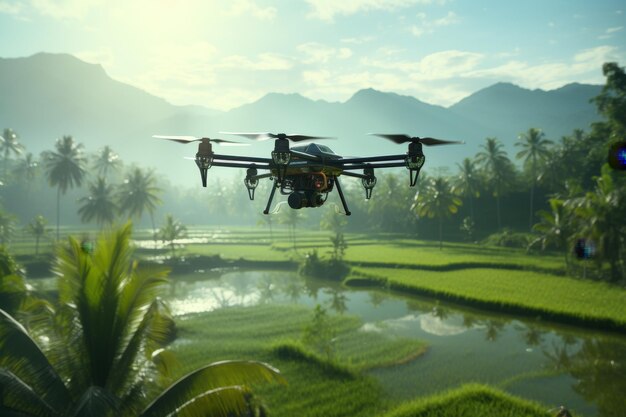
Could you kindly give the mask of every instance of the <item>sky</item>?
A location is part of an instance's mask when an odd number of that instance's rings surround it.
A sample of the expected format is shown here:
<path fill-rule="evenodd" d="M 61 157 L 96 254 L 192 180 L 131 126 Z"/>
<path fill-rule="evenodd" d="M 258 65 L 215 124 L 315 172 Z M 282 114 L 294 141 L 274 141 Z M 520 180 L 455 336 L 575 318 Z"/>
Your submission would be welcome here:
<path fill-rule="evenodd" d="M 626 2 L 622 0 L 525 0 L 516 2 L 497 0 L 229 0 L 0 0 L 0 58 L 26 57 L 39 52 L 68 53 L 88 62 L 101 64 L 111 77 L 143 89 L 176 105 L 200 105 L 219 110 L 227 110 L 257 100 L 269 92 L 298 93 L 315 100 L 346 101 L 359 89 L 369 88 L 413 96 L 428 103 L 448 106 L 477 91 L 498 82 L 511 82 L 526 88 L 550 90 L 572 82 L 603 84 L 602 63 L 610 61 L 626 64 Z"/>

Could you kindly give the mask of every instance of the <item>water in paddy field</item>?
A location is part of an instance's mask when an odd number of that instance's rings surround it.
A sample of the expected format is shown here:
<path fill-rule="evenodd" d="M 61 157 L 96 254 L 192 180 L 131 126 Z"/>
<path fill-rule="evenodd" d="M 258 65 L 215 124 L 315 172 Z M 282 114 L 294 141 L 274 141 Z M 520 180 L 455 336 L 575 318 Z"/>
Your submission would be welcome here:
<path fill-rule="evenodd" d="M 349 289 L 329 281 L 305 279 L 290 271 L 216 271 L 171 276 L 172 285 L 169 301 L 175 315 L 208 311 L 235 305 L 251 306 L 262 303 L 295 303 L 312 307 L 319 303 L 335 313 L 359 316 L 363 322 L 361 331 L 382 332 L 391 336 L 406 337 L 427 341 L 429 347 L 426 354 L 407 364 L 370 371 L 371 375 L 378 379 L 391 397 L 407 399 L 443 391 L 470 382 L 487 383 L 519 396 L 552 405 L 564 405 L 582 415 L 604 417 L 626 415 L 626 337 L 611 333 L 565 326 L 514 316 L 469 309 L 428 298 L 409 296 L 372 289 Z"/>

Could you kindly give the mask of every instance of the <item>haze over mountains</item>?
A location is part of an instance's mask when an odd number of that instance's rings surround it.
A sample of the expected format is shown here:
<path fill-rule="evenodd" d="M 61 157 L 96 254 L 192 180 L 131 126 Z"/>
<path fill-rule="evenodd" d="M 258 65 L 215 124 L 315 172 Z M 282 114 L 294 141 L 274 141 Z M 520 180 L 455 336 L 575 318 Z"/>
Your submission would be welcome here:
<path fill-rule="evenodd" d="M 548 138 L 555 140 L 577 128 L 588 129 L 590 124 L 600 118 L 590 100 L 600 92 L 602 86 L 571 84 L 549 91 L 525 89 L 509 83 L 499 83 L 479 91 L 447 108 L 426 103 L 412 97 L 368 89 L 358 91 L 346 102 L 313 101 L 298 94 L 268 94 L 257 101 L 222 113 L 199 106 L 175 106 L 158 97 L 110 78 L 101 66 L 86 63 L 70 55 L 41 53 L 25 58 L 0 59 L 0 128 L 11 127 L 17 132 L 28 151 L 36 154 L 52 147 L 57 138 L 69 134 L 92 152 L 108 144 L 127 162 L 136 162 L 157 168 L 157 172 L 172 179 L 197 180 L 197 172 L 193 162 L 183 160 L 182 156 L 193 156 L 197 150 L 194 145 L 181 146 L 171 142 L 160 142 L 152 138 L 153 134 L 223 137 L 219 131 L 262 131 L 296 133 L 338 137 L 325 143 L 342 155 L 373 155 L 379 153 L 405 153 L 406 148 L 365 134 L 369 132 L 398 133 L 466 141 L 466 145 L 459 145 L 426 149 L 427 167 L 448 166 L 455 172 L 455 163 L 476 153 L 486 137 L 497 137 L 506 145 L 512 158 L 516 137 L 531 127 L 541 128 Z M 268 156 L 273 144 L 269 141 L 243 148 L 231 148 L 216 150 L 221 153 Z"/>

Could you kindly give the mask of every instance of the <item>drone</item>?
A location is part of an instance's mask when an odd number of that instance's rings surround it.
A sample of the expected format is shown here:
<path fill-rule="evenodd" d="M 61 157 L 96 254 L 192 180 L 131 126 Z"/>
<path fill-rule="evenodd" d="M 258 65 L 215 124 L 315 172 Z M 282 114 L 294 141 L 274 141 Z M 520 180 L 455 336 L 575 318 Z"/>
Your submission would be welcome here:
<path fill-rule="evenodd" d="M 421 169 L 425 161 L 422 145 L 429 146 L 451 144 L 461 144 L 465 142 L 444 140 L 427 137 L 413 137 L 403 134 L 387 134 L 371 133 L 371 135 L 383 138 L 398 144 L 408 144 L 408 151 L 404 154 L 363 157 L 342 157 L 327 146 L 310 141 L 335 138 L 297 134 L 273 133 L 219 132 L 223 134 L 236 135 L 258 141 L 274 139 L 274 148 L 269 158 L 228 155 L 213 153 L 212 144 L 229 146 L 246 145 L 248 144 L 222 139 L 214 139 L 206 137 L 154 135 L 153 138 L 164 139 L 184 144 L 198 142 L 198 151 L 193 159 L 199 169 L 203 187 L 207 187 L 207 173 L 211 166 L 246 169 L 246 175 L 244 181 L 250 200 L 254 200 L 255 191 L 261 179 L 269 178 L 273 183 L 264 213 L 269 214 L 276 191 L 288 196 L 287 202 L 291 209 L 313 208 L 323 206 L 331 192 L 336 188 L 345 214 L 349 216 L 350 212 L 338 177 L 343 176 L 359 178 L 365 191 L 365 198 L 369 200 L 377 181 L 375 170 L 384 168 L 405 167 L 409 172 L 409 186 L 415 186 Z M 290 148 L 290 142 L 308 142 Z"/>

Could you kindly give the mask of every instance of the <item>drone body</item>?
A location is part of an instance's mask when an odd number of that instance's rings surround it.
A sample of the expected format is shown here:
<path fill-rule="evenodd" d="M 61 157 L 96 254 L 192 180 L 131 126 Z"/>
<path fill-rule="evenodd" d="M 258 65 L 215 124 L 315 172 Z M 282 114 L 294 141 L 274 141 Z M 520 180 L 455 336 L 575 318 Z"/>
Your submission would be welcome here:
<path fill-rule="evenodd" d="M 340 175 L 360 178 L 366 194 L 366 199 L 370 198 L 376 182 L 375 169 L 398 167 L 406 167 L 409 172 L 409 185 L 414 186 L 425 159 L 421 144 L 432 145 L 463 143 L 429 138 L 422 138 L 396 134 L 373 134 L 399 144 L 408 143 L 408 149 L 405 154 L 352 158 L 344 158 L 334 153 L 329 147 L 315 143 L 310 143 L 290 148 L 289 143 L 329 138 L 293 134 L 251 133 L 230 133 L 257 140 L 275 139 L 275 146 L 270 158 L 265 158 L 215 154 L 212 149 L 212 143 L 226 145 L 238 145 L 239 143 L 220 139 L 198 138 L 187 136 L 154 136 L 158 138 L 171 140 L 181 143 L 199 142 L 198 151 L 194 159 L 200 171 L 203 185 L 205 188 L 208 169 L 214 166 L 246 169 L 246 176 L 244 180 L 250 199 L 254 200 L 254 193 L 260 179 L 269 178 L 273 184 L 264 214 L 268 214 L 276 191 L 288 196 L 288 204 L 293 209 L 322 206 L 326 202 L 329 193 L 336 188 L 346 215 L 350 214 L 339 180 Z"/>

